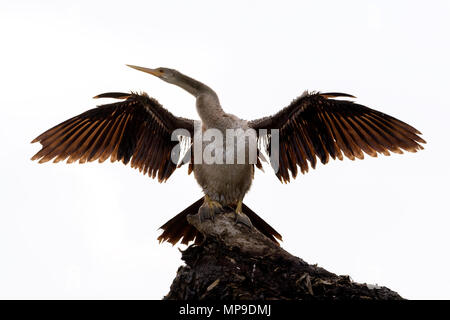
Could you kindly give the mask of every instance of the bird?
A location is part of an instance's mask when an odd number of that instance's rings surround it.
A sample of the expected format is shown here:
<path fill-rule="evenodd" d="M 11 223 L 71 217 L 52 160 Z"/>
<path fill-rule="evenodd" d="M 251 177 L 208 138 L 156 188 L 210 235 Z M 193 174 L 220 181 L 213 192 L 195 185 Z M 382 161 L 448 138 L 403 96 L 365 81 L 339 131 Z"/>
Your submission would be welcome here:
<path fill-rule="evenodd" d="M 112 98 L 120 101 L 100 105 L 71 118 L 47 130 L 35 138 L 32 143 L 38 142 L 43 146 L 31 159 L 44 163 L 50 160 L 83 163 L 95 161 L 103 162 L 109 158 L 111 162 L 120 161 L 161 182 L 166 182 L 175 170 L 188 163 L 188 174 L 194 173 L 194 177 L 205 195 L 161 226 L 163 233 L 157 238 L 161 242 L 188 244 L 192 241 L 197 244 L 204 240 L 204 236 L 186 220 L 188 215 L 197 215 L 202 220 L 214 220 L 215 215 L 228 209 L 235 213 L 236 222 L 258 230 L 278 245 L 282 235 L 242 202 L 253 183 L 255 168 L 263 170 L 262 162 L 268 161 L 264 155 L 268 155 L 277 178 L 283 183 L 288 183 L 300 173 L 305 174 L 310 168 L 315 169 L 318 161 L 325 165 L 332 159 L 364 159 L 364 153 L 375 158 L 379 154 L 387 156 L 391 153 L 415 152 L 422 149 L 426 141 L 419 136 L 423 134 L 410 125 L 389 115 L 354 102 L 355 97 L 349 94 L 334 92 L 323 93 L 306 91 L 276 114 L 249 121 L 225 112 L 215 91 L 205 84 L 174 69 L 162 67 L 154 69 L 132 65 L 126 66 L 144 72 L 183 89 L 193 96 L 200 121 L 176 116 L 163 107 L 157 100 L 142 92 L 110 92 L 97 95 L 95 99 Z M 249 136 L 241 148 L 245 152 L 244 163 L 195 162 L 195 132 L 207 133 L 212 128 L 222 133 L 231 129 L 251 130 L 255 134 Z M 214 141 L 220 159 L 232 148 L 239 148 L 234 140 L 230 142 Z M 249 148 L 251 142 L 256 142 L 258 154 L 255 161 L 250 161 Z M 204 140 L 200 142 L 200 152 L 206 151 L 207 144 Z M 176 139 L 172 136 L 177 131 Z M 231 158 L 236 161 L 236 154 Z"/>

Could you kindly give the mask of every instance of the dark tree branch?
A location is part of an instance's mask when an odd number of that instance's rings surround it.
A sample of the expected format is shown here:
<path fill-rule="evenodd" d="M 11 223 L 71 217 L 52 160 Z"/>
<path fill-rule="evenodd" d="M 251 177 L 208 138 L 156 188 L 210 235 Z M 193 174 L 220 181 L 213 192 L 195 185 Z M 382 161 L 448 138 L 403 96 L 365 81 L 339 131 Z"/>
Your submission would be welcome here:
<path fill-rule="evenodd" d="M 206 236 L 206 240 L 200 245 L 192 245 L 182 252 L 182 258 L 187 265 L 180 267 L 168 293 L 164 298 L 182 300 L 192 299 L 199 300 L 288 299 L 302 299 L 306 300 L 319 299 L 402 299 L 398 294 L 384 287 L 378 287 L 355 283 L 347 276 L 338 276 L 314 265 L 310 265 L 301 259 L 292 255 L 256 230 L 234 222 L 234 213 L 224 213 L 216 216 L 215 221 L 205 221 L 200 223 L 197 216 L 189 216 L 187 220 Z"/>

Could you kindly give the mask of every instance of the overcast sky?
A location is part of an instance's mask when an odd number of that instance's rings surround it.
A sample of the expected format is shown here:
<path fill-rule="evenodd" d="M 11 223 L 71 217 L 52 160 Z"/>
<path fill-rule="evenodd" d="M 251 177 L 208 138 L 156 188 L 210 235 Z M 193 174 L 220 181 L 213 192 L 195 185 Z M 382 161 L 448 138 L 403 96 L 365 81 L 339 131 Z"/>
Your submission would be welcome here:
<path fill-rule="evenodd" d="M 60 164 L 38 164 L 29 160 L 40 146 L 28 143 L 45 129 L 93 107 L 100 101 L 90 99 L 97 94 L 110 91 L 146 91 L 176 115 L 198 119 L 192 95 L 144 73 L 127 68 L 125 64 L 174 68 L 211 86 L 218 94 L 225 110 L 248 120 L 275 113 L 305 90 L 340 91 L 356 95 L 358 102 L 396 117 L 418 128 L 427 142 L 423 151 L 413 154 L 331 162 L 285 185 L 280 183 L 267 165 L 264 173 L 257 171 L 253 186 L 244 202 L 282 234 L 284 248 L 310 263 L 315 263 L 334 273 L 349 275 L 355 281 L 387 286 L 407 298 L 450 299 L 449 214 L 449 112 L 450 1 L 278 1 L 275 6 L 259 1 L 214 2 L 210 1 L 71 1 L 3 1 L 0 5 L 0 77 L 1 99 L 0 130 L 1 157 L 0 208 L 0 298 L 113 298 L 160 299 L 166 294 L 181 262 L 178 248 L 156 242 L 159 226 L 201 197 L 201 190 L 185 167 L 176 171 L 166 184 L 161 184 L 120 163 Z"/>

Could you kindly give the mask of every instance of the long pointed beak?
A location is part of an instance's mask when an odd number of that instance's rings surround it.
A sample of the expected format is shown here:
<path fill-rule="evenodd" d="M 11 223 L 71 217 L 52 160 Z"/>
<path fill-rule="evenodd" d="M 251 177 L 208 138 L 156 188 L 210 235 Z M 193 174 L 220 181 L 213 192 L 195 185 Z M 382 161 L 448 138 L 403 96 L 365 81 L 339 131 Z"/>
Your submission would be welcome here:
<path fill-rule="evenodd" d="M 148 73 L 157 77 L 160 77 L 161 75 L 161 74 L 157 69 L 153 69 L 131 65 L 126 64 L 126 66 L 143 72 Z"/>

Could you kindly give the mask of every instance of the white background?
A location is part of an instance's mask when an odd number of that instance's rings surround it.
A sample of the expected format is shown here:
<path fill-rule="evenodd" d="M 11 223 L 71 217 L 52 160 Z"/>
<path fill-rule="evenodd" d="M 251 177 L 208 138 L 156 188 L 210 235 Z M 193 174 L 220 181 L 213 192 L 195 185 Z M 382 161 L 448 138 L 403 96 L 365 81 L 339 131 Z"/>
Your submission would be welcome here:
<path fill-rule="evenodd" d="M 450 298 L 449 219 L 448 203 L 449 109 L 450 3 L 445 1 L 342 1 L 276 2 L 276 6 L 260 1 L 217 2 L 205 1 L 114 2 L 110 1 L 3 1 L 0 5 L 0 78 L 1 102 L 0 125 L 1 178 L 0 187 L 0 298 L 117 298 L 160 299 L 166 294 L 181 262 L 178 248 L 156 242 L 159 226 L 200 197 L 200 189 L 185 167 L 175 173 L 166 184 L 160 184 L 119 163 L 59 164 L 38 164 L 29 160 L 40 146 L 28 144 L 36 136 L 53 125 L 95 106 L 92 96 L 107 91 L 146 91 L 175 114 L 197 119 L 193 96 L 154 77 L 125 67 L 125 63 L 153 67 L 164 66 L 176 69 L 206 83 L 217 91 L 225 110 L 246 119 L 258 118 L 276 112 L 305 90 L 340 91 L 356 95 L 359 102 L 397 117 L 421 130 L 427 143 L 420 153 L 330 163 L 283 186 L 266 165 L 266 173 L 258 172 L 245 202 L 283 235 L 285 249 L 311 263 L 315 263 L 337 274 L 348 274 L 355 281 L 387 286 L 408 298 Z"/>

